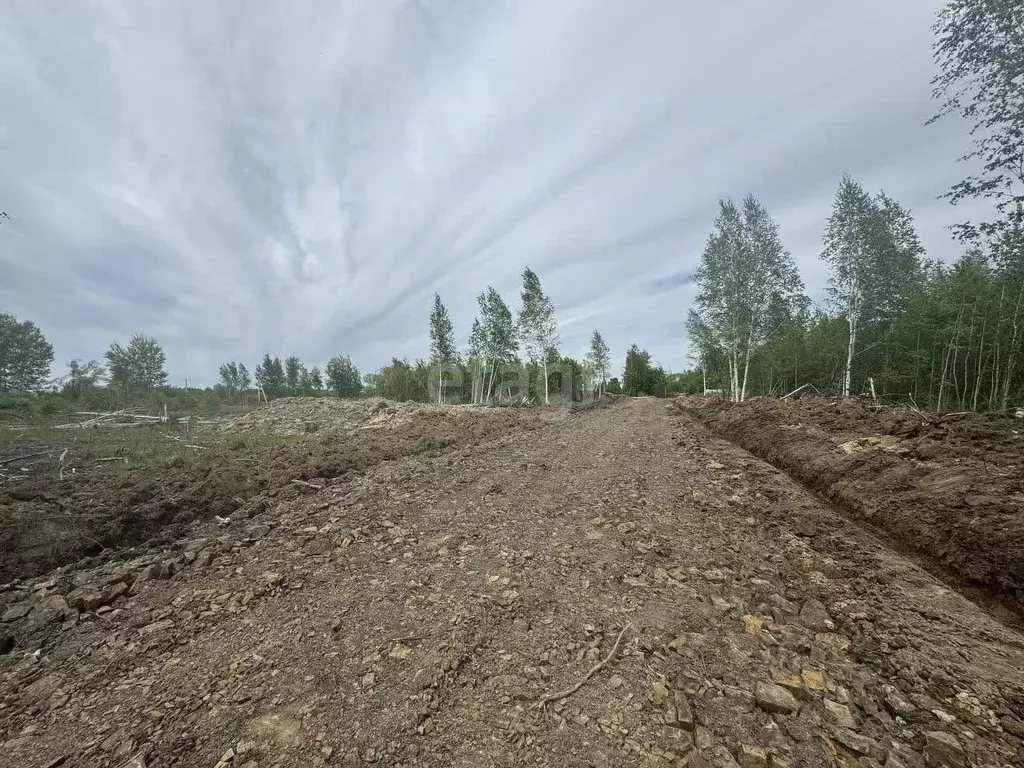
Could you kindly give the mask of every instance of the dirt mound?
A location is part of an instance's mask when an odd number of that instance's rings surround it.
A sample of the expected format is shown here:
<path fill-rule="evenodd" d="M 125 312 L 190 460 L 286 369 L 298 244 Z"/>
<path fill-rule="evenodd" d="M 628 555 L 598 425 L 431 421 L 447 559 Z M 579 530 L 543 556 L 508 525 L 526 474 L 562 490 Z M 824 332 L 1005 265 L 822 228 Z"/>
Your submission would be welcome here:
<path fill-rule="evenodd" d="M 382 424 L 395 419 L 400 414 L 407 415 L 429 407 L 416 403 L 396 403 L 382 398 L 348 399 L 321 397 L 288 397 L 275 400 L 231 421 L 223 427 L 224 431 L 233 433 L 266 432 L 282 435 L 300 435 L 314 433 L 326 433 L 349 432 L 371 423 Z"/>
<path fill-rule="evenodd" d="M 700 398 L 680 398 L 677 402 L 716 431 L 800 480 L 850 513 L 877 526 L 904 545 L 939 562 L 970 581 L 1012 598 L 1020 609 L 1024 595 L 1024 422 L 1007 415 L 957 414 L 943 417 L 919 413 L 907 408 L 875 408 L 856 400 L 753 398 L 741 404 Z"/>
<path fill-rule="evenodd" d="M 58 479 L 56 470 L 13 477 L 0 488 L 0 582 L 33 576 L 83 557 L 111 557 L 111 550 L 139 545 L 160 546 L 187 534 L 194 521 L 248 516 L 265 501 L 253 497 L 287 498 L 310 491 L 304 482 L 316 486 L 403 456 L 427 453 L 459 445 L 472 445 L 499 435 L 533 429 L 568 414 L 554 409 L 496 409 L 443 407 L 393 403 L 385 400 L 343 401 L 332 398 L 286 398 L 241 417 L 217 433 L 196 433 L 187 438 L 206 447 L 143 466 L 104 465 Z M 162 433 L 154 428 L 152 440 L 166 442 Z M 89 464 L 82 455 L 77 463 Z"/>

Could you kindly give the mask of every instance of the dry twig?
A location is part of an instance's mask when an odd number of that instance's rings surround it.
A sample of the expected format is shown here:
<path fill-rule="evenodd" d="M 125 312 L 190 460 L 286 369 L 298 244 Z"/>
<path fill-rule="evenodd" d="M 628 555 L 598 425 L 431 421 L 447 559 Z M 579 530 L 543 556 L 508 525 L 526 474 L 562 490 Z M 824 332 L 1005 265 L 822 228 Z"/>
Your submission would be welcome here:
<path fill-rule="evenodd" d="M 294 479 L 290 481 L 293 484 L 317 490 L 323 490 L 324 486 L 311 483 L 302 480 Z"/>
<path fill-rule="evenodd" d="M 21 461 L 27 459 L 33 458 L 52 453 L 54 449 L 46 449 L 48 450 L 39 451 L 6 459 L 0 460 L 0 466 Z"/>
<path fill-rule="evenodd" d="M 537 705 L 539 707 L 543 707 L 552 702 L 567 698 L 576 692 L 589 680 L 606 666 L 616 655 L 622 638 L 625 633 L 633 625 L 627 624 L 620 632 L 616 639 L 611 652 L 602 660 L 589 670 L 583 678 L 572 686 L 562 691 L 555 693 L 546 695 L 540 699 Z"/>

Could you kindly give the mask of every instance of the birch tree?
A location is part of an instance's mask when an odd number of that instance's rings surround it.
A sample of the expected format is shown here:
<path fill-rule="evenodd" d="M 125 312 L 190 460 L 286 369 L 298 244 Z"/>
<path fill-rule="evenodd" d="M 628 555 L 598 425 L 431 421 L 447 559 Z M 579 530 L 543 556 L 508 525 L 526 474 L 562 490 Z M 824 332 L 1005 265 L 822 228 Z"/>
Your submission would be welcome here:
<path fill-rule="evenodd" d="M 598 384 L 598 395 L 603 394 L 610 368 L 610 350 L 599 331 L 595 329 L 592 334 L 590 348 L 585 360 L 593 372 Z"/>
<path fill-rule="evenodd" d="M 549 351 L 556 350 L 559 342 L 553 304 L 550 298 L 543 292 L 538 275 L 527 266 L 522 273 L 523 284 L 521 296 L 522 303 L 518 319 L 517 328 L 522 347 L 528 361 L 534 364 L 541 363 L 543 371 L 545 404 L 549 404 L 548 375 L 548 361 Z"/>
<path fill-rule="evenodd" d="M 481 402 L 489 401 L 493 393 L 499 367 L 514 360 L 517 351 L 516 328 L 511 312 L 499 293 L 491 286 L 477 298 L 480 309 L 480 318 L 475 322 L 471 336 L 471 348 L 475 341 L 484 364 L 485 381 L 481 391 Z"/>
<path fill-rule="evenodd" d="M 973 148 L 961 158 L 977 169 L 951 188 L 946 197 L 954 204 L 977 198 L 990 199 L 994 204 L 998 219 L 977 224 L 964 223 L 954 228 L 959 236 L 968 240 L 995 236 L 1024 222 L 1024 45 L 1024 4 L 1019 0 L 950 0 L 941 9 L 933 29 L 936 37 L 933 47 L 934 58 L 940 72 L 933 80 L 933 97 L 942 104 L 930 123 L 952 114 L 970 122 Z"/>
<path fill-rule="evenodd" d="M 436 380 L 437 384 L 437 400 L 440 405 L 444 400 L 443 374 L 446 366 L 454 364 L 457 359 L 457 353 L 452 322 L 448 312 L 439 295 L 435 292 L 433 307 L 431 311 L 429 322 L 430 350 L 430 363 L 437 368 Z"/>
<path fill-rule="evenodd" d="M 791 256 L 782 246 L 777 226 L 761 203 L 752 196 L 747 196 L 739 209 L 730 199 L 721 201 L 714 231 L 709 237 L 695 275 L 697 287 L 696 308 L 688 323 L 691 337 L 718 348 L 724 353 L 727 361 L 731 396 L 736 402 L 745 399 L 751 358 L 779 329 L 776 318 L 784 308 L 797 302 L 802 292 L 802 283 Z"/>
<path fill-rule="evenodd" d="M 860 332 L 864 325 L 893 318 L 905 308 L 913 292 L 923 279 L 921 264 L 922 249 L 909 212 L 883 193 L 874 198 L 857 182 L 848 175 L 844 175 L 834 198 L 832 211 L 826 226 L 821 257 L 829 267 L 828 291 L 831 302 L 847 324 L 846 356 L 842 374 L 842 395 L 847 398 L 851 392 L 852 377 Z"/>

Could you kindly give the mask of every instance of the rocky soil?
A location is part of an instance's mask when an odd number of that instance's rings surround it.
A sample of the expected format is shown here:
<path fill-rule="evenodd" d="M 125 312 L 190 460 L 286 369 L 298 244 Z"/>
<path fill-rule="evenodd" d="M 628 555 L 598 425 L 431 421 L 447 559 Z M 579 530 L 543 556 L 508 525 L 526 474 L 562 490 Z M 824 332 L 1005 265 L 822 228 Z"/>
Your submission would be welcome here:
<path fill-rule="evenodd" d="M 687 413 L 664 401 L 638 398 L 435 452 L 397 458 L 290 495 L 269 497 L 225 526 L 197 521 L 188 536 L 168 546 L 65 568 L 0 590 L 0 765 L 245 768 L 308 766 L 694 766 L 701 768 L 1008 766 L 1024 764 L 1024 637 L 837 512 L 782 472 L 708 432 Z"/>
<path fill-rule="evenodd" d="M 711 428 L 813 488 L 848 513 L 877 527 L 891 541 L 926 558 L 926 562 L 990 593 L 1024 617 L 1024 420 L 1011 414 L 925 414 L 906 408 L 875 408 L 858 400 L 753 398 L 742 404 L 699 398 L 679 398 L 678 403 Z"/>
<path fill-rule="evenodd" d="M 113 550 L 135 545 L 162 546 L 188 534 L 192 522 L 250 515 L 273 499 L 293 497 L 303 490 L 292 481 L 311 483 L 342 482 L 349 475 L 402 456 L 431 453 L 486 440 L 496 434 L 538 428 L 560 415 L 540 410 L 466 408 L 443 408 L 375 399 L 281 398 L 223 425 L 183 432 L 157 425 L 140 430 L 119 430 L 98 436 L 93 429 L 51 433 L 51 444 L 0 444 L 0 460 L 49 452 L 44 463 L 29 466 L 29 473 L 11 472 L 0 479 L 0 582 L 43 573 L 86 556 L 108 557 Z M 64 455 L 66 468 L 58 475 L 55 456 Z M 132 439 L 123 445 L 117 438 L 123 435 Z M 179 450 L 168 454 L 167 445 Z"/>

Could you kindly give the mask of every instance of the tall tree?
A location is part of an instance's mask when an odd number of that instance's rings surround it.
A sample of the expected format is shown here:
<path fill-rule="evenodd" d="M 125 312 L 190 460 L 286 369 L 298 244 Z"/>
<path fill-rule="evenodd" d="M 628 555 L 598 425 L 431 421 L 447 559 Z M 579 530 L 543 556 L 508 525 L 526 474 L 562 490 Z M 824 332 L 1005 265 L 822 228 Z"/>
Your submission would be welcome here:
<path fill-rule="evenodd" d="M 348 356 L 335 356 L 328 361 L 326 368 L 327 387 L 340 397 L 356 397 L 361 393 L 363 386 L 361 375 Z"/>
<path fill-rule="evenodd" d="M 140 334 L 133 334 L 125 347 L 115 341 L 105 353 L 109 375 L 109 385 L 126 393 L 138 393 L 148 391 L 166 384 L 167 374 L 165 370 L 166 358 L 164 351 L 156 339 Z"/>
<path fill-rule="evenodd" d="M 267 398 L 279 396 L 284 392 L 286 385 L 286 377 L 283 366 L 279 357 L 270 358 L 269 354 L 265 353 L 262 363 L 257 365 L 254 371 L 254 376 L 256 383 L 263 391 Z"/>
<path fill-rule="evenodd" d="M 753 356 L 783 325 L 783 320 L 801 300 L 803 285 L 791 256 L 782 246 L 777 226 L 761 203 L 752 196 L 747 196 L 739 208 L 730 200 L 721 200 L 714 231 L 709 237 L 695 275 L 697 290 L 695 314 L 689 320 L 691 340 L 723 350 L 726 356 L 729 369 L 730 389 L 734 401 L 742 401 L 746 395 L 750 362 Z"/>
<path fill-rule="evenodd" d="M 490 369 L 488 379 L 482 395 L 482 401 L 488 401 L 495 390 L 495 386 L 500 367 L 514 360 L 517 350 L 516 332 L 511 312 L 500 295 L 491 285 L 477 297 L 480 310 L 479 324 L 474 325 L 483 360 Z"/>
<path fill-rule="evenodd" d="M 633 343 L 627 351 L 622 386 L 622 393 L 632 396 L 651 395 L 664 395 L 665 375 L 664 370 L 652 362 L 650 354 Z"/>
<path fill-rule="evenodd" d="M 1019 0 L 950 0 L 940 11 L 933 28 L 936 38 L 932 49 L 940 72 L 933 80 L 933 97 L 941 101 L 941 108 L 929 123 L 951 114 L 957 114 L 972 125 L 973 149 L 961 158 L 979 169 L 954 186 L 946 195 L 954 204 L 973 198 L 987 198 L 994 202 L 998 217 L 995 221 L 959 224 L 955 229 L 964 240 L 995 235 L 1017 224 L 1024 223 L 1024 64 L 1024 4 Z"/>
<path fill-rule="evenodd" d="M 895 316 L 905 307 L 922 276 L 920 259 L 923 252 L 909 213 L 883 193 L 874 198 L 848 175 L 844 175 L 834 198 L 832 211 L 826 225 L 821 257 L 829 267 L 828 293 L 832 303 L 847 324 L 846 359 L 842 374 L 842 395 L 850 396 L 858 336 L 863 325 L 885 321 Z"/>
<path fill-rule="evenodd" d="M 297 356 L 293 355 L 287 358 L 284 363 L 285 385 L 291 394 L 297 394 L 301 392 L 303 375 L 305 368 L 303 364 Z"/>
<path fill-rule="evenodd" d="M 53 347 L 46 340 L 39 328 L 31 321 L 19 322 L 13 314 L 0 313 L 0 393 L 26 393 L 41 388 L 47 379 L 54 356 Z"/>
<path fill-rule="evenodd" d="M 320 369 L 315 365 L 310 371 L 310 388 L 314 393 L 318 393 L 322 391 L 324 386 L 323 379 Z"/>
<path fill-rule="evenodd" d="M 436 367 L 437 400 L 440 405 L 444 400 L 444 374 L 446 367 L 455 363 L 457 359 L 457 350 L 451 318 L 438 293 L 435 292 L 433 306 L 430 314 L 429 323 L 430 351 L 430 364 Z"/>
<path fill-rule="evenodd" d="M 229 397 L 234 397 L 240 390 L 240 371 L 237 363 L 233 361 L 221 364 L 219 369 L 220 383 Z"/>
<path fill-rule="evenodd" d="M 550 350 L 556 350 L 559 342 L 553 304 L 548 296 L 543 292 L 539 278 L 528 266 L 522 273 L 523 286 L 521 296 L 522 303 L 519 314 L 517 328 L 523 351 L 528 361 L 533 364 L 542 363 L 544 379 L 544 390 L 545 404 L 549 403 L 548 376 L 547 362 Z"/>
<path fill-rule="evenodd" d="M 595 329 L 592 334 L 590 348 L 586 361 L 593 371 L 598 383 L 598 394 L 603 394 L 604 388 L 610 369 L 610 350 L 599 331 Z"/>
<path fill-rule="evenodd" d="M 98 385 L 106 377 L 106 371 L 102 365 L 95 360 L 84 361 L 77 359 L 73 359 L 67 363 L 68 372 L 64 384 L 64 392 L 72 398 L 78 398 L 86 391 Z"/>
<path fill-rule="evenodd" d="M 237 382 L 240 391 L 244 392 L 250 388 L 252 384 L 252 378 L 247 368 L 243 363 L 239 363 L 238 366 Z"/>

